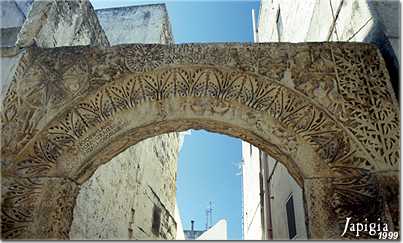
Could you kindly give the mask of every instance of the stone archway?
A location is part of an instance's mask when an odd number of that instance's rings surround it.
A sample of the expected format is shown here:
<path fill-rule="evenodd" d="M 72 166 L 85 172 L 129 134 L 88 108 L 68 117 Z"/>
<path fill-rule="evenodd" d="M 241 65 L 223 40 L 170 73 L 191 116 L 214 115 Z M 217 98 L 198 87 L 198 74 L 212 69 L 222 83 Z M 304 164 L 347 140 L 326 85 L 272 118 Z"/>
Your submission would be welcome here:
<path fill-rule="evenodd" d="M 249 45 L 227 44 L 201 45 L 197 44 L 177 45 L 125 45 L 109 48 L 72 47 L 48 49 L 29 48 L 23 56 L 3 103 L 2 118 L 2 238 L 53 238 L 60 239 L 67 238 L 72 218 L 72 213 L 79 187 L 97 168 L 131 145 L 146 138 L 167 132 L 198 128 L 238 137 L 255 145 L 282 162 L 303 187 L 307 206 L 308 236 L 313 239 L 338 239 L 348 216 L 358 220 L 383 218 L 394 230 L 399 230 L 399 169 L 400 165 L 399 144 L 399 111 L 383 61 L 375 47 L 365 44 L 335 43 L 313 44 L 265 44 Z"/>

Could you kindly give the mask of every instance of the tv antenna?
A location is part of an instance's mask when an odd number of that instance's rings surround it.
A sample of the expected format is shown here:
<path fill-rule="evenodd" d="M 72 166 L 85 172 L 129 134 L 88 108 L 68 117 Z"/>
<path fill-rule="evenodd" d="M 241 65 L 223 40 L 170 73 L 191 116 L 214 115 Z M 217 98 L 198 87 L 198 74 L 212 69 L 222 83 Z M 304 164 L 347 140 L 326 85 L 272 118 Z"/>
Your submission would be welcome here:
<path fill-rule="evenodd" d="M 210 200 L 209 204 L 209 208 L 206 209 L 206 230 L 207 230 L 212 227 L 212 214 L 213 210 L 212 206 L 212 202 Z"/>

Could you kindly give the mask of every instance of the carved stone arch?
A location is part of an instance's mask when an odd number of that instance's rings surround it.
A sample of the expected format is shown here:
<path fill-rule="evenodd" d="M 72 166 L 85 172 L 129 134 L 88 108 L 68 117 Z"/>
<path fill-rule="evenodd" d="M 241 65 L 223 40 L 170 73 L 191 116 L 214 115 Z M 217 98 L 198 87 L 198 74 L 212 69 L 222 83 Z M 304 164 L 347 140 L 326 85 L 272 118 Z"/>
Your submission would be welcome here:
<path fill-rule="evenodd" d="M 316 239 L 339 239 L 347 216 L 357 220 L 382 218 L 398 228 L 393 198 L 399 187 L 398 171 L 399 165 L 399 151 L 395 149 L 399 139 L 398 111 L 383 63 L 375 49 L 369 45 L 323 44 L 300 45 L 276 44 L 243 46 L 233 45 L 186 45 L 180 46 L 132 45 L 100 50 L 79 47 L 50 50 L 33 49 L 31 53 L 40 53 L 44 59 L 30 61 L 30 66 L 39 66 L 51 72 L 52 84 L 63 95 L 57 99 L 46 91 L 42 105 L 36 112 L 54 111 L 46 121 L 33 124 L 37 129 L 22 146 L 19 153 L 1 153 L 7 158 L 2 167 L 2 174 L 6 179 L 2 185 L 2 231 L 5 238 L 68 238 L 75 197 L 79 187 L 98 167 L 134 143 L 165 132 L 186 130 L 190 128 L 203 129 L 238 137 L 259 147 L 283 163 L 304 189 L 308 222 L 308 237 Z M 5 115 L 12 118 L 24 113 L 22 107 L 14 107 L 15 116 L 9 116 L 13 102 L 7 103 L 17 92 L 11 86 L 9 93 L 14 95 L 5 102 Z M 41 81 L 44 75 L 22 67 L 21 76 Z M 90 84 L 80 85 L 73 81 L 78 78 Z M 71 61 L 79 56 L 81 60 L 77 66 Z M 32 91 L 19 94 L 28 98 Z M 387 186 L 391 189 L 387 194 L 384 190 Z"/>

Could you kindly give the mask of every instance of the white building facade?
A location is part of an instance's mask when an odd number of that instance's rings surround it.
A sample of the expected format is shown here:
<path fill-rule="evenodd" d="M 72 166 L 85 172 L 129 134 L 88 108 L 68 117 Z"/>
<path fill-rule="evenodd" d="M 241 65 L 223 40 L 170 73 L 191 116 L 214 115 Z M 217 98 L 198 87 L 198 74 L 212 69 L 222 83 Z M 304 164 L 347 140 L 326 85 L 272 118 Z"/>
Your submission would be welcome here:
<path fill-rule="evenodd" d="M 400 45 L 400 1 L 396 0 L 261 0 L 260 5 L 256 37 L 256 42 L 290 42 L 294 43 L 303 42 L 322 42 L 329 41 L 352 42 L 362 42 L 375 44 L 379 49 L 385 61 L 385 63 L 390 75 L 395 94 L 399 94 Z"/>
<path fill-rule="evenodd" d="M 363 42 L 376 44 L 382 54 L 389 72 L 395 93 L 399 94 L 400 42 L 400 2 L 392 0 L 375 1 L 365 0 L 261 0 L 258 18 L 256 20 L 252 10 L 253 34 L 255 42 L 321 42 L 328 41 Z M 243 235 L 245 240 L 270 240 L 291 239 L 300 240 L 307 239 L 307 219 L 305 215 L 304 198 L 302 187 L 294 180 L 282 164 L 248 143 L 244 141 L 242 146 L 243 162 Z"/>
<path fill-rule="evenodd" d="M 263 235 L 262 222 L 262 208 L 260 194 L 261 187 L 260 172 L 259 149 L 250 144 L 246 142 L 242 141 L 242 151 L 243 163 L 242 167 L 243 189 L 243 240 L 259 240 L 264 239 Z"/>
<path fill-rule="evenodd" d="M 243 141 L 242 146 L 243 165 L 242 169 L 243 181 L 243 240 L 287 240 L 291 239 L 298 240 L 302 240 L 307 239 L 307 231 L 306 226 L 303 193 L 301 186 L 291 177 L 286 168 L 282 164 L 258 149 L 258 148 L 248 143 Z"/>

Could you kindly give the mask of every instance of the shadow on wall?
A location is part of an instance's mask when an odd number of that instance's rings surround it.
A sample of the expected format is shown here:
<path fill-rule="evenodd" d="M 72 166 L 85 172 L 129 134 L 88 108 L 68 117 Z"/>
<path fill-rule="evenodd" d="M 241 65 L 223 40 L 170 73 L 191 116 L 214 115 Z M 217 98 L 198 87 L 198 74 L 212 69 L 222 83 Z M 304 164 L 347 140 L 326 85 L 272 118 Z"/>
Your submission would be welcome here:
<path fill-rule="evenodd" d="M 400 72 L 399 71 L 400 67 L 397 55 L 400 55 L 400 20 L 401 10 L 400 1 L 368 1 L 368 4 L 370 12 L 373 17 L 374 24 L 363 41 L 369 43 L 375 44 L 379 49 L 383 57 L 389 73 L 394 92 L 399 103 Z M 395 40 L 395 46 L 398 50 L 397 54 L 394 48 L 390 40 Z"/>

